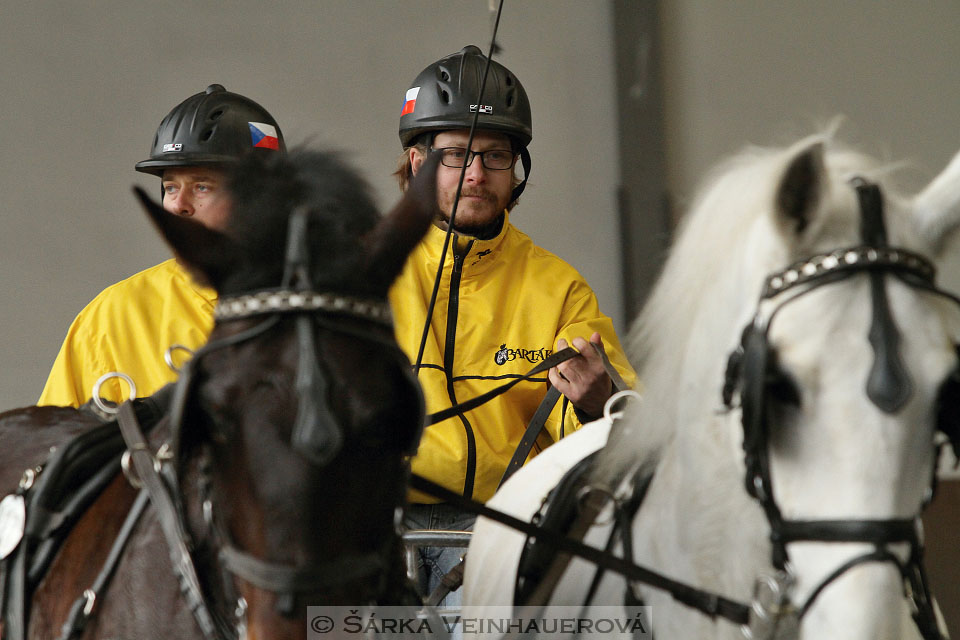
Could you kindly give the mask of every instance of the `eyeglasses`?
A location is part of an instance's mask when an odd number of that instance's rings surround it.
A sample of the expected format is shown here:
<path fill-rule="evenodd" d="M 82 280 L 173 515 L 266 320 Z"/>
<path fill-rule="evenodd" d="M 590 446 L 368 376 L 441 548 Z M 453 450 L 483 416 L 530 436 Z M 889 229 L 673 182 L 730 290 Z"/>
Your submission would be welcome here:
<path fill-rule="evenodd" d="M 489 170 L 507 170 L 512 168 L 515 162 L 515 155 L 511 150 L 499 149 L 492 149 L 484 151 L 474 151 L 459 147 L 448 147 L 433 150 L 441 151 L 441 162 L 444 166 L 458 169 L 463 168 L 464 164 L 469 167 L 476 156 L 480 156 L 483 167 Z"/>

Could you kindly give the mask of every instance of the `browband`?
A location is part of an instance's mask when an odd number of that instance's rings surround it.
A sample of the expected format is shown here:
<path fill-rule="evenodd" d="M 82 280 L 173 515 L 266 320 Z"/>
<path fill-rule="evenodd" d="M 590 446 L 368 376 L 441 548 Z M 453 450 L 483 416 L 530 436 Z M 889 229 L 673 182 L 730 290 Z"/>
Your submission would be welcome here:
<path fill-rule="evenodd" d="M 220 298 L 214 312 L 214 320 L 219 322 L 247 318 L 259 315 L 311 311 L 323 311 L 354 316 L 374 321 L 392 327 L 392 315 L 387 301 L 356 298 L 337 294 L 311 291 L 277 289 Z"/>
<path fill-rule="evenodd" d="M 819 254 L 793 264 L 782 270 L 767 277 L 760 299 L 771 298 L 794 286 L 818 280 L 832 274 L 850 271 L 860 271 L 873 268 L 908 273 L 928 283 L 934 282 L 936 270 L 932 263 L 923 256 L 902 248 L 867 246 L 860 246 L 838 249 L 825 254 Z"/>

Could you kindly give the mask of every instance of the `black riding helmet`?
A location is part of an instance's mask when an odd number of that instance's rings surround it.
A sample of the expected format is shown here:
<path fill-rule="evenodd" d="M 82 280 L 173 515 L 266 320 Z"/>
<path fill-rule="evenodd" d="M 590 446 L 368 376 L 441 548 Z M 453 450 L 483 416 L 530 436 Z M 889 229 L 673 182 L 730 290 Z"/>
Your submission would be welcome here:
<path fill-rule="evenodd" d="M 241 95 L 227 91 L 221 84 L 211 84 L 204 92 L 193 95 L 176 106 L 161 122 L 156 133 L 149 158 L 134 165 L 137 171 L 162 176 L 164 170 L 171 167 L 220 165 L 231 162 L 248 153 L 269 153 L 275 151 L 286 151 L 283 136 L 275 119 L 259 104 Z"/>
<path fill-rule="evenodd" d="M 421 134 L 452 129 L 470 129 L 477 110 L 477 101 L 488 59 L 477 46 L 468 45 L 458 52 L 445 57 L 426 67 L 416 78 L 406 94 L 399 125 L 399 137 L 404 148 L 411 146 Z M 532 121 L 530 104 L 523 86 L 511 71 L 497 61 L 491 61 L 477 119 L 477 129 L 501 132 L 515 140 L 524 168 L 524 179 L 513 191 L 511 201 L 515 200 L 523 190 L 530 172 L 530 158 L 527 147 L 532 138 Z"/>

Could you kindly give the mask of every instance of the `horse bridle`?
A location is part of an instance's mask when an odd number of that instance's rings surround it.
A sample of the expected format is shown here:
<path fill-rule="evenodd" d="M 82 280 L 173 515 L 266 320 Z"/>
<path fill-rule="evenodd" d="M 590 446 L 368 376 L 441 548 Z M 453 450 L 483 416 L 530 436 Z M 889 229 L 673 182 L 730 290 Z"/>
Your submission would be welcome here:
<path fill-rule="evenodd" d="M 891 273 L 910 286 L 942 296 L 960 306 L 960 298 L 934 285 L 935 268 L 926 258 L 908 250 L 887 246 L 883 223 L 882 198 L 877 186 L 856 178 L 852 182 L 860 200 L 864 243 L 860 245 L 813 256 L 768 277 L 760 301 L 774 300 L 784 293 L 792 294 L 766 315 L 758 312 L 744 330 L 741 344 L 729 357 L 723 393 L 724 403 L 732 409 L 735 392 L 740 391 L 743 426 L 747 492 L 761 503 L 770 525 L 774 574 L 758 577 L 752 602 L 747 604 L 683 583 L 633 562 L 631 552 L 621 559 L 612 553 L 613 536 L 621 529 L 625 553 L 630 547 L 628 524 L 640 506 L 640 497 L 649 478 L 634 477 L 624 484 L 630 489 L 625 496 L 609 496 L 616 514 L 611 543 L 603 550 L 471 500 L 414 474 L 410 483 L 412 487 L 549 544 L 559 553 L 572 554 L 625 577 L 629 583 L 642 583 L 670 594 L 676 600 L 708 616 L 740 624 L 745 638 L 773 640 L 797 637 L 800 622 L 822 591 L 847 571 L 865 562 L 891 562 L 898 567 L 913 608 L 913 619 L 925 640 L 945 640 L 937 624 L 923 563 L 923 546 L 917 533 L 919 514 L 914 518 L 875 520 L 785 520 L 772 492 L 767 438 L 770 428 L 765 400 L 776 380 L 775 357 L 766 340 L 773 318 L 789 303 L 820 286 L 863 273 L 870 275 L 873 306 L 873 320 L 870 335 L 876 358 L 868 380 L 868 396 L 882 411 L 893 412 L 908 400 L 912 386 L 897 353 L 898 335 L 890 314 L 883 277 Z M 874 550 L 851 559 L 824 578 L 799 608 L 790 600 L 794 577 L 786 545 L 796 541 L 874 544 Z M 960 422 L 950 425 L 960 414 L 941 390 L 939 429 L 947 434 L 955 450 L 960 450 Z M 906 564 L 885 547 L 896 542 L 911 546 Z M 944 383 L 955 386 L 949 395 L 960 397 L 960 365 Z M 931 480 L 931 496 L 936 471 L 935 467 Z"/>
<path fill-rule="evenodd" d="M 326 405 L 327 380 L 319 364 L 313 333 L 315 325 L 377 343 L 398 358 L 400 369 L 410 378 L 408 359 L 392 339 L 392 316 L 387 301 L 314 291 L 309 277 L 306 228 L 308 211 L 301 207 L 291 214 L 283 287 L 221 297 L 214 312 L 215 322 L 221 323 L 265 317 L 261 322 L 234 334 L 206 343 L 182 368 L 171 403 L 170 420 L 174 458 L 182 456 L 184 416 L 196 366 L 204 355 L 254 339 L 277 325 L 282 315 L 295 315 L 300 357 L 296 377 L 298 411 L 291 438 L 292 447 L 316 465 L 325 465 L 336 456 L 344 441 L 344 431 Z M 183 592 L 206 639 L 236 638 L 236 627 L 219 616 L 201 587 L 191 551 L 196 547 L 187 529 L 185 510 L 169 467 L 160 468 L 131 412 L 122 408 L 119 419 L 136 471 L 154 503 Z M 204 505 L 204 516 L 222 541 L 219 559 L 223 570 L 257 587 L 278 594 L 278 607 L 283 615 L 293 614 L 296 593 L 315 593 L 329 587 L 380 574 L 382 584 L 391 543 L 377 551 L 339 558 L 319 566 L 300 567 L 262 560 L 236 547 L 223 527 L 217 525 L 209 498 Z M 238 597 L 237 618 L 242 618 L 246 604 Z M 347 318 L 363 322 L 341 323 L 324 316 Z M 368 323 L 388 330 L 377 332 L 365 327 Z M 421 397 L 420 416 L 424 413 Z"/>
<path fill-rule="evenodd" d="M 911 287 L 932 292 L 960 304 L 956 296 L 934 286 L 935 267 L 925 258 L 908 250 L 888 246 L 883 218 L 883 200 L 878 186 L 856 177 L 852 182 L 860 201 L 863 244 L 810 257 L 768 277 L 759 301 L 774 301 L 787 294 L 767 315 L 758 311 L 744 330 L 740 346 L 729 358 L 723 396 L 726 405 L 732 408 L 734 392 L 739 389 L 742 414 L 746 491 L 759 502 L 769 523 L 773 565 L 778 573 L 764 585 L 771 603 L 765 613 L 772 631 L 779 625 L 795 628 L 823 590 L 847 571 L 866 562 L 890 562 L 898 568 L 913 608 L 913 618 L 925 640 L 940 640 L 943 636 L 938 628 L 923 561 L 923 545 L 918 536 L 919 517 L 872 520 L 785 520 L 773 492 L 768 446 L 770 430 L 768 404 L 771 389 L 785 382 L 768 339 L 773 318 L 788 304 L 820 286 L 866 272 L 870 279 L 873 310 L 869 337 L 875 357 L 866 385 L 869 399 L 885 413 L 894 413 L 909 400 L 913 385 L 897 350 L 900 337 L 890 312 L 883 278 L 892 274 Z M 789 594 L 792 577 L 787 544 L 799 541 L 833 543 L 868 543 L 875 548 L 851 559 L 824 578 L 800 607 L 791 602 Z M 906 563 L 886 547 L 893 543 L 908 543 L 910 551 Z M 937 426 L 957 445 L 957 426 L 942 424 Z"/>

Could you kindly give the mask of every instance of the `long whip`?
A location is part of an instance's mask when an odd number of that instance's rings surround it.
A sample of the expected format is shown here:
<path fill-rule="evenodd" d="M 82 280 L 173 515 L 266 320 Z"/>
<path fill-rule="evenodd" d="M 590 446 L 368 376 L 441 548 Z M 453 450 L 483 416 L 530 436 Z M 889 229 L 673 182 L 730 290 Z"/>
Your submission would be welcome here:
<path fill-rule="evenodd" d="M 418 375 L 421 367 L 426 343 L 437 298 L 446 256 L 455 222 L 455 218 L 468 165 L 467 160 L 471 150 L 479 115 L 489 70 L 493 54 L 497 48 L 496 39 L 504 0 L 499 0 L 499 5 L 497 9 L 487 59 L 482 78 L 473 119 L 470 126 L 464 163 L 461 169 L 459 179 L 439 261 L 430 300 L 427 309 L 426 316 L 413 374 Z"/>

